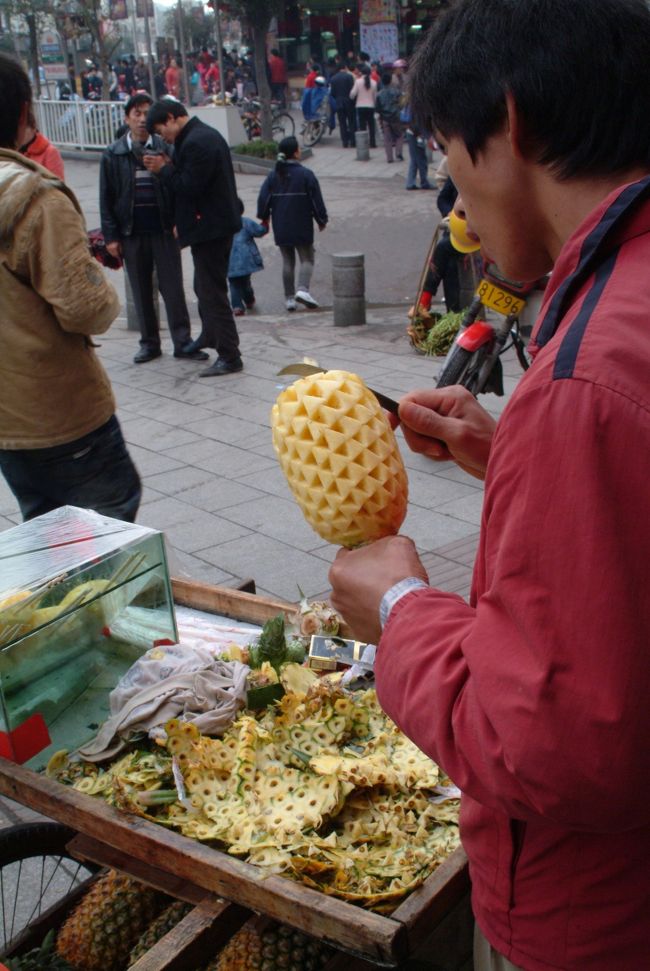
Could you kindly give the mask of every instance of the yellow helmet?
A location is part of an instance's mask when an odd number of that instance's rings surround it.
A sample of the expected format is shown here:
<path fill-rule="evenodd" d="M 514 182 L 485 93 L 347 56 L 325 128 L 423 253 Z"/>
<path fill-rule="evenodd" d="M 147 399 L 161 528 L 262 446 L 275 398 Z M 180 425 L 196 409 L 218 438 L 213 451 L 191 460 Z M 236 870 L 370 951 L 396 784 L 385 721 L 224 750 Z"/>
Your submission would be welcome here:
<path fill-rule="evenodd" d="M 450 240 L 453 247 L 459 252 L 465 254 L 471 253 L 480 249 L 480 241 L 471 238 L 468 234 L 467 221 L 452 210 L 449 217 Z"/>

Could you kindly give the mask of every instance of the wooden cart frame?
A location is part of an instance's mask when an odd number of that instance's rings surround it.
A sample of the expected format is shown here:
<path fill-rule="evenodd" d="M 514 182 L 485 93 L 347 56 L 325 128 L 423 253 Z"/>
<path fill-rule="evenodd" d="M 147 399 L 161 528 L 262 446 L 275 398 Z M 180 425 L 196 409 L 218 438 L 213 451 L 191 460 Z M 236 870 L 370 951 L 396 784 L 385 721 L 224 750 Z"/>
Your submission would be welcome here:
<path fill-rule="evenodd" d="M 414 956 L 438 925 L 466 899 L 469 884 L 465 855 L 459 848 L 389 916 L 381 916 L 302 885 L 282 876 L 268 875 L 256 867 L 137 816 L 128 816 L 98 799 L 62 785 L 31 770 L 0 758 L 0 793 L 76 830 L 80 835 L 70 844 L 76 856 L 114 867 L 196 906 L 183 921 L 136 964 L 132 971 L 186 971 L 198 957 L 218 948 L 251 916 L 251 911 L 286 923 L 366 962 L 386 966 L 401 966 Z M 277 613 L 294 614 L 295 605 L 245 592 L 190 581 L 173 580 L 175 603 L 260 625 Z M 354 962 L 344 959 L 347 969 Z"/>

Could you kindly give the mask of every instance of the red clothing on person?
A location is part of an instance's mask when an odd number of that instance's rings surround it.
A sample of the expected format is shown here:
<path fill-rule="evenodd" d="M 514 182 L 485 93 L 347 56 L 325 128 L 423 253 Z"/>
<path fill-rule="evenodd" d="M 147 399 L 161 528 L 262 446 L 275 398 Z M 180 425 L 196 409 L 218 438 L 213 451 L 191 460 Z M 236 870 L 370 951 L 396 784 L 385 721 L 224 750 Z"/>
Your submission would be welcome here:
<path fill-rule="evenodd" d="M 173 97 L 178 98 L 179 94 L 179 86 L 180 78 L 178 69 L 175 67 L 170 65 L 165 72 L 165 82 L 168 94 L 172 95 Z"/>
<path fill-rule="evenodd" d="M 393 607 L 379 644 L 376 666 L 379 699 L 383 708 L 423 751 L 439 762 L 462 791 L 461 837 L 469 859 L 474 913 L 484 936 L 506 959 L 529 971 L 637 971 L 648 966 L 648 901 L 650 894 L 650 669 L 647 650 L 650 625 L 650 519 L 647 508 L 650 439 L 650 291 L 643 285 L 650 262 L 650 179 L 614 190 L 565 243 L 553 270 L 533 338 L 534 364 L 521 380 L 499 422 L 490 453 L 471 601 L 431 588 L 410 591 Z"/>
<path fill-rule="evenodd" d="M 310 71 L 305 80 L 305 88 L 313 88 L 316 86 L 315 79 L 320 75 L 316 70 Z"/>
<path fill-rule="evenodd" d="M 205 74 L 205 81 L 210 91 L 215 92 L 220 89 L 220 74 L 218 65 L 215 61 L 208 69 Z"/>
<path fill-rule="evenodd" d="M 272 84 L 285 84 L 288 80 L 287 66 L 283 58 L 275 55 L 270 55 L 268 60 L 270 72 L 270 79 Z"/>
<path fill-rule="evenodd" d="M 55 175 L 62 181 L 64 181 L 64 165 L 62 157 L 58 149 L 41 133 L 38 131 L 32 141 L 26 146 L 22 152 L 26 157 L 46 168 Z"/>

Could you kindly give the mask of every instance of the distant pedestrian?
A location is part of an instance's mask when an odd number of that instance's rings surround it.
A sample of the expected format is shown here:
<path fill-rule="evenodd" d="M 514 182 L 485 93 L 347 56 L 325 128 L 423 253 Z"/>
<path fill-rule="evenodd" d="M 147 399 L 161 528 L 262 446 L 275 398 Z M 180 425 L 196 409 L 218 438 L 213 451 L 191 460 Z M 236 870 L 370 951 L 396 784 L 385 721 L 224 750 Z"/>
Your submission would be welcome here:
<path fill-rule="evenodd" d="M 298 302 L 310 308 L 318 308 L 318 303 L 309 292 L 314 266 L 314 220 L 321 232 L 328 223 L 328 215 L 323 201 L 319 183 L 313 172 L 300 164 L 300 148 L 295 136 L 288 136 L 279 143 L 278 161 L 273 172 L 267 177 L 260 190 L 257 207 L 257 218 L 267 223 L 271 218 L 275 243 L 280 249 L 283 262 L 282 275 L 287 311 L 294 312 Z M 297 291 L 295 287 L 295 269 L 296 251 L 300 262 Z"/>
<path fill-rule="evenodd" d="M 229 261 L 228 276 L 233 314 L 237 316 L 243 316 L 247 309 L 251 309 L 255 303 L 255 296 L 251 282 L 251 274 L 264 268 L 262 257 L 254 239 L 268 234 L 268 225 L 264 225 L 244 216 L 244 203 L 239 199 L 239 206 L 242 217 L 242 228 L 234 237 Z"/>
<path fill-rule="evenodd" d="M 337 71 L 333 76 L 330 83 L 330 95 L 333 100 L 341 134 L 343 148 L 354 146 L 355 120 L 355 105 L 350 96 L 354 83 L 354 77 L 345 64 L 339 63 Z"/>
<path fill-rule="evenodd" d="M 287 64 L 281 56 L 280 51 L 275 48 L 271 50 L 268 61 L 270 73 L 270 82 L 272 99 L 278 102 L 282 107 L 286 107 L 286 89 L 288 81 Z"/>
<path fill-rule="evenodd" d="M 357 77 L 353 85 L 350 95 L 355 102 L 359 131 L 369 130 L 369 142 L 370 148 L 376 148 L 376 129 L 374 116 L 377 93 L 377 82 L 372 79 L 369 65 L 362 61 L 357 68 Z"/>
<path fill-rule="evenodd" d="M 427 190 L 433 188 L 428 180 L 428 160 L 426 152 L 426 134 L 413 122 L 410 109 L 407 107 L 402 109 L 401 118 L 406 125 L 406 138 L 409 151 L 409 167 L 406 182 L 406 190 L 418 190 L 417 179 L 419 175 L 420 181 L 419 188 Z"/>
<path fill-rule="evenodd" d="M 387 163 L 393 163 L 393 152 L 398 160 L 403 160 L 403 150 L 404 128 L 400 118 L 400 105 L 401 97 L 397 89 L 391 86 L 390 82 L 391 78 L 390 73 L 386 72 L 382 77 L 382 89 L 377 93 L 376 106 L 382 129 Z"/>
<path fill-rule="evenodd" d="M 180 90 L 180 74 L 177 62 L 176 60 L 172 58 L 168 67 L 165 72 L 165 82 L 168 94 L 175 98 L 179 98 Z"/>
<path fill-rule="evenodd" d="M 197 351 L 207 347 L 216 348 L 218 355 L 216 361 L 205 371 L 201 372 L 200 377 L 220 376 L 241 371 L 243 367 L 239 346 L 239 338 L 228 296 L 227 272 L 233 237 L 241 228 L 241 218 L 230 151 L 225 140 L 216 129 L 195 117 L 190 118 L 186 108 L 177 101 L 164 100 L 151 106 L 147 116 L 147 128 L 150 134 L 156 133 L 175 146 L 174 161 L 166 156 L 144 156 L 145 168 L 158 175 L 163 188 L 171 190 L 174 200 L 176 229 L 181 247 L 191 246 L 194 265 L 194 284 L 202 325 L 201 335 L 187 349 Z"/>
<path fill-rule="evenodd" d="M 109 146 L 102 156 L 100 170 L 100 206 L 102 230 L 109 253 L 116 257 L 122 256 L 131 286 L 140 332 L 140 347 L 134 358 L 136 364 L 146 363 L 161 356 L 160 328 L 154 302 L 154 271 L 164 300 L 176 358 L 207 360 L 208 355 L 192 348 L 189 315 L 184 293 L 180 248 L 173 231 L 175 218 L 172 196 L 144 166 L 144 155 L 149 152 L 161 155 L 169 149 L 158 135 L 149 136 L 145 120 L 153 99 L 145 91 L 132 96 L 125 104 L 126 133 Z"/>

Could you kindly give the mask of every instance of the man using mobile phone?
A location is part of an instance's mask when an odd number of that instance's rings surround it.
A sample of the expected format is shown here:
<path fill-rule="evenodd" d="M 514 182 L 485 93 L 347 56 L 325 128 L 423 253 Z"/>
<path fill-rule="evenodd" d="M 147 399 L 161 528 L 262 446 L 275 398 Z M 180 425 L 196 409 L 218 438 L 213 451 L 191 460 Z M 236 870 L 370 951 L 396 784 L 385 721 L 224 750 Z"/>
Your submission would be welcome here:
<path fill-rule="evenodd" d="M 217 359 L 200 377 L 221 376 L 242 371 L 243 365 L 239 348 L 239 337 L 228 297 L 227 275 L 233 235 L 241 229 L 241 215 L 230 151 L 225 140 L 216 129 L 194 117 L 190 118 L 184 106 L 177 101 L 163 100 L 152 105 L 147 116 L 147 128 L 150 134 L 157 135 L 174 144 L 174 158 L 146 156 L 143 162 L 148 171 L 156 175 L 163 190 L 172 192 L 174 198 L 177 230 L 181 247 L 190 246 L 195 268 L 194 283 L 202 325 L 201 333 L 192 346 L 196 349 L 211 347 L 217 350 Z"/>
<path fill-rule="evenodd" d="M 132 292 L 140 329 L 140 347 L 134 358 L 136 364 L 146 363 L 161 356 L 160 328 L 154 302 L 154 268 L 165 304 L 175 357 L 196 360 L 206 360 L 208 355 L 192 347 L 189 315 L 184 294 L 180 248 L 174 232 L 173 206 L 169 194 L 147 170 L 142 160 L 147 156 L 162 156 L 167 149 L 162 139 L 148 134 L 145 122 L 148 109 L 153 102 L 148 94 L 141 92 L 132 96 L 125 104 L 126 133 L 115 141 L 103 154 L 100 171 L 100 205 L 102 229 L 109 253 L 116 257 L 123 257 Z"/>

